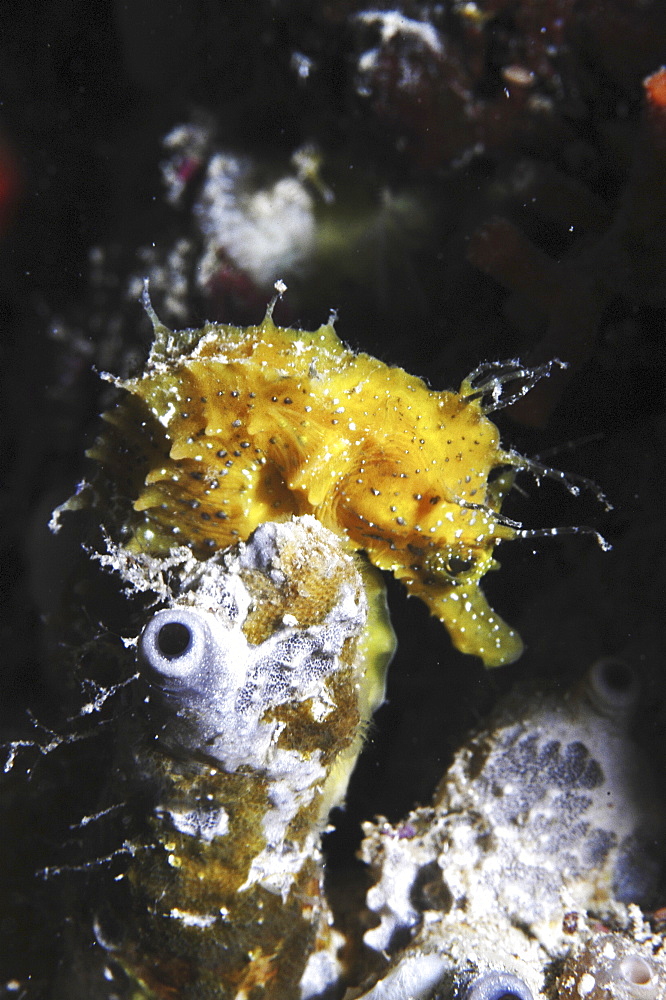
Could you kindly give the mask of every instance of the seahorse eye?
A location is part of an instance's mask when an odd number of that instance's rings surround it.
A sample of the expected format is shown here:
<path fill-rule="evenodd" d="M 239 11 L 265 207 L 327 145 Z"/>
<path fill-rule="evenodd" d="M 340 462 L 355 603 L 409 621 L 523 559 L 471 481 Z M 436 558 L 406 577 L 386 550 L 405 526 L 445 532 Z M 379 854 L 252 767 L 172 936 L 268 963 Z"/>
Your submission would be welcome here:
<path fill-rule="evenodd" d="M 498 971 L 490 971 L 474 979 L 468 986 L 464 995 L 464 1000 L 534 1000 L 532 992 L 522 979 L 510 973 Z"/>
<path fill-rule="evenodd" d="M 425 573 L 436 581 L 447 581 L 458 584 L 464 581 L 471 574 L 473 575 L 477 567 L 477 562 L 473 555 L 466 557 L 447 550 L 434 550 L 427 554 L 424 560 Z"/>
<path fill-rule="evenodd" d="M 213 640 L 206 617 L 203 613 L 188 608 L 175 608 L 157 612 L 143 630 L 139 640 L 139 658 L 144 671 L 150 674 L 162 684 L 172 685 L 184 682 L 196 674 L 209 656 Z"/>
<path fill-rule="evenodd" d="M 446 567 L 447 571 L 451 576 L 456 577 L 466 573 L 473 567 L 474 563 L 473 559 L 466 559 L 456 556 L 452 556 L 447 560 Z"/>

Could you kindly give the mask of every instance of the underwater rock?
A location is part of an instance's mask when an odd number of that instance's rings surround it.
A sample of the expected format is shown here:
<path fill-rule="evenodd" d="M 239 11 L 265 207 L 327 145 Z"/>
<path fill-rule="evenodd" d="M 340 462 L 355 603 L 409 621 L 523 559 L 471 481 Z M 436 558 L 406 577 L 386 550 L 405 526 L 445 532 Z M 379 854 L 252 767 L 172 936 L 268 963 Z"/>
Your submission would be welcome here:
<path fill-rule="evenodd" d="M 417 943 L 407 949 L 385 977 L 367 992 L 348 991 L 344 1000 L 403 1000 L 407 996 L 412 1000 L 553 1000 L 662 1000 L 666 986 L 666 961 L 663 936 L 649 932 L 636 906 L 635 920 L 626 930 L 614 932 L 579 919 L 577 929 L 571 931 L 573 942 L 565 960 L 552 963 L 539 954 L 524 934 L 521 955 L 510 950 L 521 943 L 518 929 L 503 928 L 508 937 L 492 942 L 492 935 L 502 930 L 491 913 L 485 929 L 463 926 L 458 934 L 455 928 L 440 941 L 433 935 L 428 947 Z M 538 972 L 540 961 L 543 965 L 543 975 Z"/>
<path fill-rule="evenodd" d="M 497 158 L 530 145 L 553 150 L 553 158 L 571 143 L 576 124 L 590 114 L 602 115 L 597 103 L 610 79 L 618 92 L 633 100 L 639 79 L 663 60 L 664 12 L 660 3 L 614 0 L 577 5 L 573 0 L 561 0 L 535 5 L 527 0 L 498 0 L 436 5 L 403 2 L 387 7 L 366 7 L 361 0 L 354 0 L 342 10 L 326 8 L 325 18 L 334 22 L 345 17 L 355 42 L 353 85 L 364 113 L 366 132 L 388 138 L 421 168 L 431 172 L 445 165 L 466 166 L 473 157 L 490 156 Z"/>
<path fill-rule="evenodd" d="M 435 984 L 447 983 L 459 990 L 471 975 L 498 969 L 520 978 L 535 997 L 544 995 L 544 971 L 550 962 L 571 948 L 571 921 L 590 914 L 624 928 L 628 923 L 627 904 L 651 902 L 659 881 L 665 817 L 646 761 L 627 734 L 627 722 L 636 703 L 638 686 L 632 671 L 619 660 L 597 661 L 581 688 L 562 697 L 552 694 L 514 695 L 500 705 L 487 724 L 459 750 L 430 807 L 416 809 L 396 827 L 383 820 L 366 825 L 362 854 L 376 877 L 366 902 L 380 922 L 364 935 L 369 947 L 394 957 L 388 973 L 367 996 L 373 999 L 398 997 L 397 984 L 408 981 L 415 997 L 426 997 Z M 437 995 L 450 996 L 442 985 Z"/>
<path fill-rule="evenodd" d="M 504 310 L 521 318 L 521 324 L 538 329 L 545 321 L 546 331 L 529 354 L 533 364 L 555 356 L 567 361 L 567 369 L 559 369 L 548 382 L 542 382 L 527 398 L 518 401 L 511 411 L 512 418 L 534 426 L 545 426 L 567 383 L 600 347 L 599 329 L 611 303 L 622 295 L 636 312 L 639 307 L 662 308 L 666 299 L 666 276 L 663 263 L 663 235 L 666 218 L 662 180 L 666 163 L 666 104 L 658 97 L 666 77 L 662 70 L 643 81 L 644 99 L 642 126 L 634 144 L 632 165 L 624 189 L 611 205 L 599 204 L 590 190 L 578 187 L 578 198 L 582 204 L 588 203 L 594 224 L 575 226 L 583 233 L 565 254 L 560 249 L 556 260 L 537 245 L 511 219 L 495 216 L 484 223 L 470 238 L 467 251 L 468 259 L 511 291 Z M 532 186 L 536 202 L 545 177 L 551 193 L 559 186 L 573 194 L 571 181 L 550 169 L 547 174 L 537 168 Z"/>
<path fill-rule="evenodd" d="M 556 988 L 558 1000 L 659 1000 L 666 995 L 666 959 L 663 948 L 663 941 L 610 932 L 600 932 L 578 945 L 567 959 L 562 974 L 557 978 Z"/>
<path fill-rule="evenodd" d="M 116 407 L 105 414 L 106 429 L 90 453 L 103 467 L 94 488 L 104 496 L 102 515 L 108 528 L 129 537 L 129 548 L 158 555 L 181 543 L 201 558 L 246 538 L 261 523 L 308 513 L 339 535 L 351 551 L 363 550 L 374 567 L 391 572 L 445 624 L 455 647 L 495 666 L 514 661 L 523 650 L 519 636 L 489 607 L 479 583 L 487 571 L 497 568 L 493 550 L 499 541 L 584 529 L 523 530 L 499 510 L 517 469 L 557 478 L 576 494 L 580 488 L 565 476 L 500 446 L 499 432 L 487 415 L 526 392 L 553 364 L 525 370 L 517 361 L 482 364 L 456 391 L 431 391 L 422 380 L 363 353 L 354 353 L 338 339 L 331 321 L 312 333 L 275 326 L 270 305 L 262 324 L 245 328 L 209 323 L 200 330 L 170 331 L 157 318 L 145 293 L 144 302 L 153 320 L 155 340 L 144 372 L 134 379 L 107 378 L 126 392 Z M 503 396 L 504 384 L 519 385 Z"/>
<path fill-rule="evenodd" d="M 137 641 L 139 670 L 132 704 L 119 718 L 118 753 L 108 791 L 108 801 L 122 804 L 122 849 L 128 858 L 119 874 L 113 866 L 97 888 L 95 935 L 113 975 L 129 976 L 134 997 L 229 1000 L 256 995 L 283 1000 L 320 996 L 340 975 L 336 954 L 340 941 L 324 897 L 320 837 L 332 804 L 340 804 L 371 713 L 382 698 L 384 673 L 394 647 L 389 623 L 377 624 L 378 608 L 370 609 L 356 559 L 311 516 L 260 526 L 249 541 L 201 563 L 183 549 L 164 560 L 112 550 L 107 557 L 134 590 L 167 588 L 168 577 L 177 580 L 170 600 L 148 620 Z M 171 574 L 179 555 L 179 573 Z"/>

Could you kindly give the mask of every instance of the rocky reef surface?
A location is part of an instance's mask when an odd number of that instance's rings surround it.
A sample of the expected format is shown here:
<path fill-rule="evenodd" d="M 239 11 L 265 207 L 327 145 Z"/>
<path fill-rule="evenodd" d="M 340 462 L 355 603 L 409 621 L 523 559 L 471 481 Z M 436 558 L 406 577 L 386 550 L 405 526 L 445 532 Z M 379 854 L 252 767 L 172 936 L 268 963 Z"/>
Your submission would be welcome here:
<path fill-rule="evenodd" d="M 619 660 L 597 661 L 577 689 L 563 696 L 514 692 L 457 753 L 430 807 L 420 807 L 394 826 L 382 820 L 366 825 L 362 853 L 376 879 L 367 896 L 368 907 L 380 922 L 365 933 L 366 944 L 391 960 L 389 969 L 367 996 L 373 999 L 398 997 L 407 986 L 414 997 L 560 997 L 553 972 L 566 957 L 568 971 L 559 980 L 596 982 L 597 996 L 660 996 L 666 972 L 662 940 L 655 934 L 650 948 L 641 947 L 630 929 L 642 920 L 636 904 L 653 905 L 661 874 L 666 816 L 649 765 L 625 731 L 638 699 L 638 682 L 632 670 Z M 593 926 L 624 928 L 626 936 L 608 934 L 608 942 L 617 940 L 617 962 L 604 973 L 580 972 L 586 961 L 591 967 L 605 954 L 606 940 L 598 945 Z M 632 961 L 641 970 L 652 992 L 631 991 Z"/>

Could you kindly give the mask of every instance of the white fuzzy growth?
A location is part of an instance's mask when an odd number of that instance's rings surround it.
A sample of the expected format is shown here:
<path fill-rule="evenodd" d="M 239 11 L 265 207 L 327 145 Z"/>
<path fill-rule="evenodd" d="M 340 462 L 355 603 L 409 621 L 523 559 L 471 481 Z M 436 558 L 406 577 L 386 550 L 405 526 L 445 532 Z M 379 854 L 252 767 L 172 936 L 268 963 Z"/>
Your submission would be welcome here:
<path fill-rule="evenodd" d="M 252 861 L 246 880 L 238 891 L 243 892 L 256 884 L 260 884 L 269 891 L 282 897 L 283 903 L 287 900 L 294 881 L 305 861 L 315 859 L 321 863 L 321 855 L 319 849 L 320 832 L 316 829 L 305 840 L 302 846 L 283 840 L 265 848 Z M 286 829 L 287 823 L 284 817 L 277 817 Z"/>
<path fill-rule="evenodd" d="M 246 881 L 238 891 L 247 890 L 251 885 L 259 883 L 282 897 L 285 902 L 294 877 L 301 867 L 305 858 L 319 855 L 319 830 L 314 830 L 306 841 L 306 845 L 303 849 L 284 839 L 288 827 L 299 811 L 309 805 L 326 775 L 325 769 L 319 765 L 319 753 L 310 759 L 293 751 L 279 750 L 273 762 L 269 795 L 271 807 L 264 816 L 262 823 L 266 846 L 253 860 Z"/>
<path fill-rule="evenodd" d="M 428 849 L 417 839 L 402 838 L 386 824 L 380 824 L 376 835 L 372 837 L 372 850 L 366 841 L 364 857 L 369 860 L 372 856 L 375 866 L 381 858 L 382 879 L 368 891 L 367 906 L 382 919 L 380 924 L 366 932 L 364 939 L 368 946 L 380 952 L 388 950 L 393 935 L 396 930 L 414 927 L 421 917 L 412 900 L 414 883 L 420 867 L 430 860 Z M 367 831 L 372 830 L 371 824 L 366 824 Z"/>
<path fill-rule="evenodd" d="M 200 161 L 204 156 L 210 140 L 211 129 L 202 123 L 179 124 L 164 137 L 163 145 L 170 155 L 170 159 L 161 165 L 161 169 L 167 192 L 167 201 L 171 204 L 178 204 L 186 187 L 187 172 L 183 172 L 183 164 L 188 160 L 192 162 Z"/>
<path fill-rule="evenodd" d="M 339 982 L 343 971 L 341 964 L 331 950 L 319 950 L 312 953 L 309 957 L 299 985 L 301 1000 L 309 1000 L 323 995 L 335 984 Z M 332 931 L 333 944 L 340 946 L 345 942 L 343 937 Z"/>
<path fill-rule="evenodd" d="M 380 42 L 378 46 L 364 51 L 360 56 L 357 63 L 359 75 L 357 89 L 360 95 L 367 97 L 372 93 L 373 77 L 380 63 L 383 48 L 394 44 L 394 38 L 401 37 L 404 41 L 405 46 L 438 58 L 445 54 L 441 37 L 433 25 L 425 21 L 418 21 L 407 17 L 397 10 L 385 11 L 371 9 L 355 15 L 358 22 L 377 26 L 379 30 Z M 396 63 L 398 72 L 397 86 L 407 91 L 419 86 L 419 75 L 415 70 L 412 61 L 399 55 Z"/>
<path fill-rule="evenodd" d="M 206 286 L 220 269 L 220 259 L 226 257 L 257 284 L 269 288 L 284 273 L 297 272 L 314 251 L 315 235 L 314 201 L 301 180 L 293 176 L 282 177 L 269 188 L 251 190 L 251 164 L 244 159 L 220 153 L 211 158 L 201 197 L 194 209 L 206 241 L 207 249 L 199 264 L 199 282 Z"/>
<path fill-rule="evenodd" d="M 441 38 L 433 25 L 427 22 L 414 20 L 397 11 L 368 10 L 358 14 L 356 19 L 368 24 L 376 24 L 379 28 L 382 45 L 392 41 L 395 36 L 402 35 L 415 39 L 421 45 L 439 56 L 443 51 Z"/>
<path fill-rule="evenodd" d="M 591 974 L 585 973 L 581 978 L 578 987 L 578 991 L 581 997 L 585 996 L 593 990 L 596 986 L 596 980 Z"/>
<path fill-rule="evenodd" d="M 196 927 L 203 930 L 212 926 L 217 921 L 217 916 L 213 914 L 198 914 L 176 908 L 172 908 L 169 915 L 174 919 L 180 920 L 185 927 Z"/>
<path fill-rule="evenodd" d="M 226 836 L 229 831 L 229 817 L 223 807 L 206 811 L 201 809 L 179 810 L 171 809 L 167 810 L 171 821 L 176 830 L 189 836 L 210 842 L 217 837 Z"/>

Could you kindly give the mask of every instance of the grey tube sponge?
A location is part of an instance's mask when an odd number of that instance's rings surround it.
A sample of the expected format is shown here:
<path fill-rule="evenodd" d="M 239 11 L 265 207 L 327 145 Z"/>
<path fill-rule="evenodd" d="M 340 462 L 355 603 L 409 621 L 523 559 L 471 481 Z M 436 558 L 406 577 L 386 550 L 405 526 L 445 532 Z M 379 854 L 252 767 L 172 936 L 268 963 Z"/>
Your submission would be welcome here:
<path fill-rule="evenodd" d="M 477 977 L 468 986 L 464 994 L 463 1000 L 534 1000 L 532 992 L 522 979 L 513 974 L 496 970 L 492 970 Z"/>

